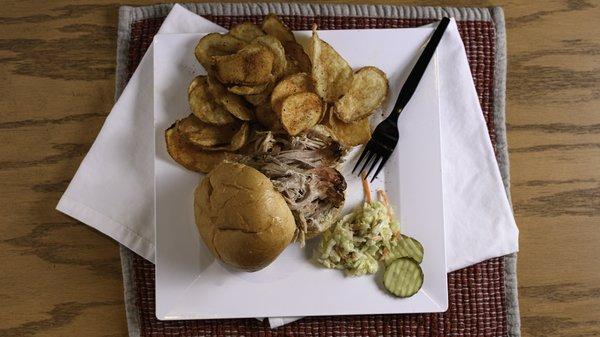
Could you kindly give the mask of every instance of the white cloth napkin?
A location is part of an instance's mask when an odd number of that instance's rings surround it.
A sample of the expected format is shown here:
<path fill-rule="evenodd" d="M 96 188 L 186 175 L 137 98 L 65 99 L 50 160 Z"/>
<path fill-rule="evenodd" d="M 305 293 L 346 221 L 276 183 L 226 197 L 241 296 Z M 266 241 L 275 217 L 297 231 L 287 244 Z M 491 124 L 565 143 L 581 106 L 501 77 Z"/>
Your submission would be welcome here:
<path fill-rule="evenodd" d="M 438 48 L 441 121 L 443 198 L 448 272 L 456 270 L 490 258 L 518 251 L 518 231 L 502 181 L 472 78 L 463 43 L 454 20 L 452 20 Z M 108 235 L 138 254 L 153 262 L 155 257 L 155 224 L 153 198 L 154 188 L 153 166 L 154 152 L 152 144 L 153 122 L 153 45 L 148 50 L 105 122 L 96 140 L 83 161 L 57 206 L 58 210 Z M 225 29 L 191 12 L 179 5 L 175 5 L 157 34 L 212 32 L 223 32 Z M 300 317 L 269 317 L 271 328 L 296 320 Z"/>

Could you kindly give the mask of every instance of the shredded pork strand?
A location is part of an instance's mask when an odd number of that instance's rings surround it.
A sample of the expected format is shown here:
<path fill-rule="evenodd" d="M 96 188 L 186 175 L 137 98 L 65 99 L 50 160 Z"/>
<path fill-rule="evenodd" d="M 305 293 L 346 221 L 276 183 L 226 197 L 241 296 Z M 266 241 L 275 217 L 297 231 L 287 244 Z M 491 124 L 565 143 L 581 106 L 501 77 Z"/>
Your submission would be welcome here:
<path fill-rule="evenodd" d="M 324 221 L 331 213 L 343 205 L 346 182 L 343 176 L 333 167 L 340 163 L 343 153 L 338 144 L 317 133 L 308 133 L 302 136 L 288 137 L 270 132 L 265 132 L 257 135 L 253 141 L 254 154 L 246 158 L 245 163 L 257 169 L 270 178 L 274 186 L 283 196 L 295 217 L 297 228 L 296 239 L 303 245 L 307 233 L 318 233 L 323 231 L 328 223 Z"/>

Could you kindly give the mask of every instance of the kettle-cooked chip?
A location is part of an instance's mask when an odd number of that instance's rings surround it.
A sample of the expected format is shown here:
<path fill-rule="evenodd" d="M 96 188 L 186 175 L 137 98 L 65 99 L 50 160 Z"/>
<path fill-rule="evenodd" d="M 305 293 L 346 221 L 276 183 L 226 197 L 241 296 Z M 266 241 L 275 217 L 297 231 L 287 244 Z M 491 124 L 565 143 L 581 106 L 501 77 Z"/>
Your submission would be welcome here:
<path fill-rule="evenodd" d="M 192 113 L 202 121 L 206 123 L 220 125 L 232 123 L 236 120 L 234 116 L 226 110 L 223 106 L 216 102 L 214 97 L 210 93 L 208 89 L 207 77 L 202 75 L 195 78 L 188 89 L 188 99 Z"/>
<path fill-rule="evenodd" d="M 339 119 L 335 111 L 335 107 L 331 107 L 326 116 L 323 122 L 330 130 L 336 140 L 345 147 L 351 147 L 367 143 L 371 137 L 371 130 L 369 116 L 350 123 L 346 123 Z"/>
<path fill-rule="evenodd" d="M 215 56 L 221 56 L 234 54 L 243 48 L 246 44 L 246 43 L 229 35 L 225 35 L 216 33 L 212 33 L 205 36 L 200 40 L 195 49 L 195 55 L 197 59 L 207 72 L 212 71 L 212 66 L 214 65 L 213 58 Z"/>
<path fill-rule="evenodd" d="M 295 41 L 286 41 L 282 43 L 287 57 L 288 57 L 288 64 L 292 63 L 288 68 L 294 67 L 300 70 L 296 72 L 311 73 L 311 63 L 310 59 L 304 50 L 302 46 Z M 292 74 L 291 69 L 290 72 L 286 71 L 287 74 Z"/>
<path fill-rule="evenodd" d="M 165 133 L 165 139 L 168 153 L 175 161 L 187 169 L 198 172 L 207 173 L 224 160 L 236 160 L 239 156 L 233 153 L 225 151 L 204 151 L 186 141 L 177 130 L 177 129 L 174 123 Z"/>
<path fill-rule="evenodd" d="M 274 58 L 272 72 L 273 76 L 275 80 L 281 77 L 285 70 L 287 65 L 287 61 L 285 52 L 284 48 L 281 43 L 278 39 L 272 36 L 268 35 L 256 37 L 252 42 L 252 44 L 258 44 L 263 46 L 269 49 L 273 54 Z"/>
<path fill-rule="evenodd" d="M 217 80 L 213 76 L 208 76 L 207 80 L 209 93 L 214 97 L 216 101 L 237 118 L 241 120 L 248 121 L 254 119 L 253 113 L 251 109 L 243 98 L 229 91 Z"/>
<path fill-rule="evenodd" d="M 272 73 L 274 62 L 274 56 L 270 49 L 262 45 L 256 44 L 252 44 L 243 48 L 238 52 L 232 55 L 218 56 L 214 57 L 217 78 L 224 84 L 243 85 L 247 85 L 251 86 L 269 83 L 274 79 Z"/>
<path fill-rule="evenodd" d="M 308 74 L 304 73 L 299 73 L 292 75 L 288 76 L 279 82 L 275 87 L 272 92 L 270 102 L 273 110 L 280 114 L 281 110 L 281 106 L 284 99 L 296 93 L 305 92 L 313 92 L 314 90 L 313 83 L 311 78 Z"/>
<path fill-rule="evenodd" d="M 233 86 L 228 88 L 229 91 L 235 94 L 240 95 L 247 95 L 260 94 L 265 92 L 269 84 L 263 84 L 259 85 L 251 86 L 239 85 Z"/>
<path fill-rule="evenodd" d="M 203 76 L 196 76 L 189 85 L 188 88 L 188 95 L 197 87 L 200 85 L 202 85 L 202 83 L 205 79 L 205 77 Z"/>
<path fill-rule="evenodd" d="M 244 95 L 245 100 L 254 106 L 259 106 L 264 104 L 268 101 L 270 97 L 270 93 L 261 93 L 257 94 L 252 94 Z"/>
<path fill-rule="evenodd" d="M 248 123 L 243 123 L 241 126 L 231 139 L 228 149 L 230 151 L 236 151 L 245 146 L 248 141 L 250 134 L 250 127 Z"/>
<path fill-rule="evenodd" d="M 176 122 L 176 127 L 181 136 L 190 143 L 206 149 L 221 145 L 227 145 L 231 143 L 233 137 L 237 134 L 242 124 L 238 122 L 222 125 L 214 125 L 205 123 L 192 114 L 187 117 Z"/>
<path fill-rule="evenodd" d="M 335 104 L 337 116 L 343 121 L 347 123 L 361 119 L 372 114 L 374 110 L 380 106 L 386 97 L 388 92 L 388 81 L 385 73 L 376 67 L 368 66 L 360 69 L 354 75 L 352 83 L 347 93 L 339 100 Z"/>
<path fill-rule="evenodd" d="M 295 41 L 295 38 L 292 32 L 276 15 L 271 13 L 265 17 L 262 23 L 262 30 L 268 34 L 273 36 L 282 42 L 289 41 Z"/>
<path fill-rule="evenodd" d="M 327 102 L 334 102 L 344 95 L 348 90 L 352 82 L 353 73 L 352 69 L 346 61 L 326 42 L 319 38 L 314 24 L 312 36 L 307 49 L 308 55 L 312 63 L 312 74 L 315 84 L 316 93 Z"/>
<path fill-rule="evenodd" d="M 283 100 L 280 113 L 280 120 L 285 130 L 291 135 L 296 135 L 316 125 L 321 118 L 323 106 L 321 99 L 315 93 L 307 92 L 300 92 L 289 96 Z"/>
<path fill-rule="evenodd" d="M 256 111 L 256 118 L 259 123 L 269 130 L 273 130 L 272 131 L 281 129 L 281 124 L 278 116 L 272 109 L 269 103 L 265 102 L 267 103 L 257 106 Z"/>
<path fill-rule="evenodd" d="M 242 22 L 244 23 L 237 24 L 230 29 L 229 34 L 230 35 L 240 40 L 247 42 L 251 41 L 257 37 L 262 36 L 265 34 L 260 27 L 250 22 Z"/>

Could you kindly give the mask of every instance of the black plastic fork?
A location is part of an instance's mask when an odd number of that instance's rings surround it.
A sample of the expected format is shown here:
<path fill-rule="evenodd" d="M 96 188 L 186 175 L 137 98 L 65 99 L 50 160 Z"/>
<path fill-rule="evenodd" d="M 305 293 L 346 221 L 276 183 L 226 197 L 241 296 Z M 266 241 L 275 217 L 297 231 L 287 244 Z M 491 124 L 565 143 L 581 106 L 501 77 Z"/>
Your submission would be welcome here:
<path fill-rule="evenodd" d="M 356 164 L 353 169 L 353 174 L 362 161 L 363 165 L 358 173 L 360 176 L 370 162 L 371 164 L 366 175 L 367 177 L 379 162 L 380 163 L 371 179 L 371 182 L 375 179 L 385 164 L 391 156 L 399 140 L 399 134 L 397 124 L 398 118 L 415 91 L 450 21 L 446 16 L 440 22 L 432 35 L 404 84 L 400 92 L 394 107 L 389 116 L 376 127 L 369 142 L 366 145 Z"/>

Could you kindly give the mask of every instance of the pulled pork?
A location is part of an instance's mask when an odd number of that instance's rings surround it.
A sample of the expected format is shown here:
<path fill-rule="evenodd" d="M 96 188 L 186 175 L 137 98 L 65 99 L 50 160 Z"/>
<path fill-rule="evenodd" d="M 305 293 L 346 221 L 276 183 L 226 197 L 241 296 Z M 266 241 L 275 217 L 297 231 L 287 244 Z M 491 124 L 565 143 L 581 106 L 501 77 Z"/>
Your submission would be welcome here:
<path fill-rule="evenodd" d="M 257 133 L 248 152 L 253 153 L 244 162 L 260 171 L 271 179 L 275 187 L 283 196 L 295 217 L 297 227 L 296 238 L 302 245 L 306 238 L 320 233 L 328 228 L 335 219 L 337 212 L 343 205 L 345 197 L 346 182 L 342 174 L 334 168 L 341 162 L 343 151 L 337 142 L 333 141 L 328 135 L 317 130 L 312 130 L 304 135 L 293 137 L 266 132 Z"/>

